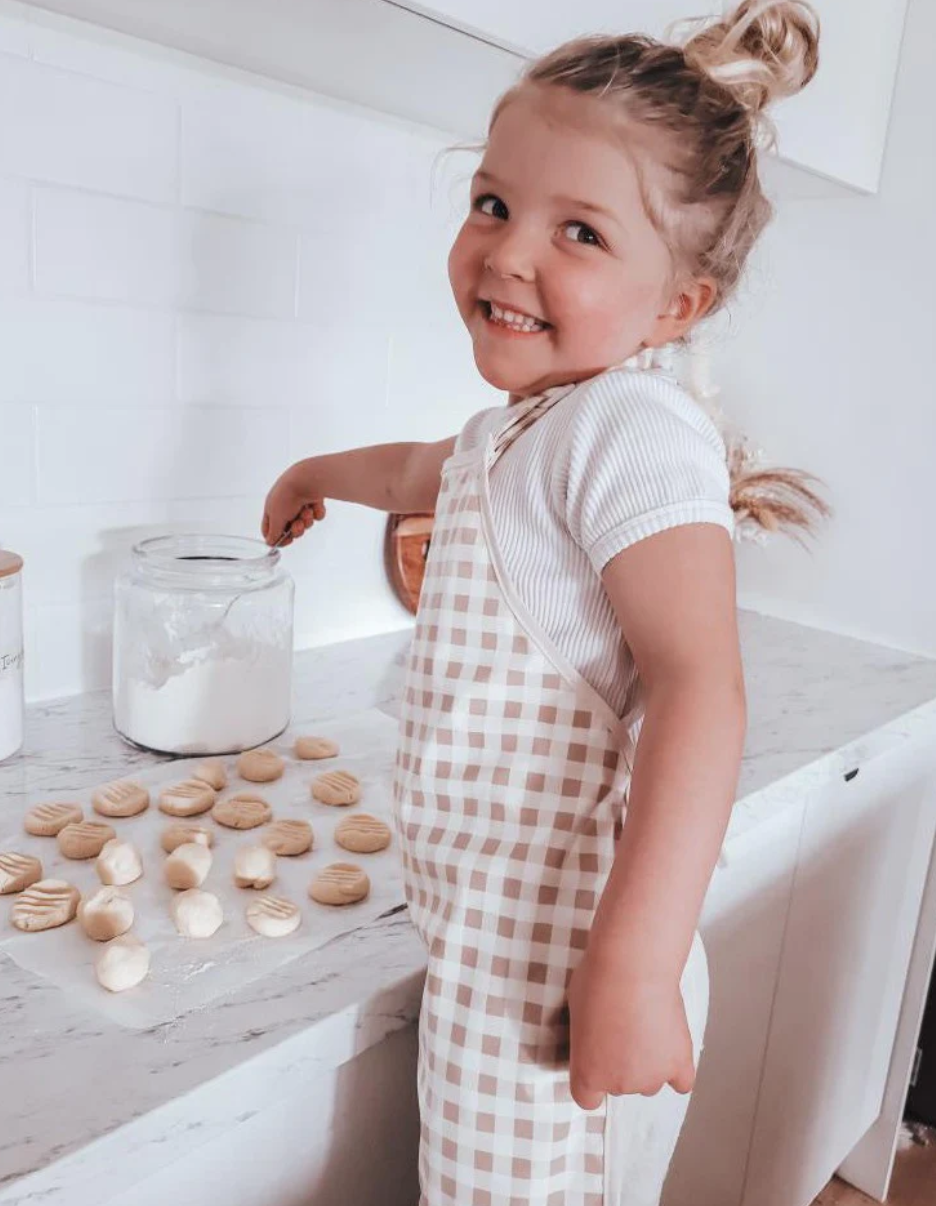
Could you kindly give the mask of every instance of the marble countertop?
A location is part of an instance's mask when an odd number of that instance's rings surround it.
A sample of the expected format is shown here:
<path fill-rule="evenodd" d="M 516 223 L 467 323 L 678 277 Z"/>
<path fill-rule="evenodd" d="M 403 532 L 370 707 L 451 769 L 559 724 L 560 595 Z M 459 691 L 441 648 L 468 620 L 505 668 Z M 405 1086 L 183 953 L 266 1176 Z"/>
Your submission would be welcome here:
<path fill-rule="evenodd" d="M 209 1007 L 148 1031 L 126 1031 L 70 1002 L 55 986 L 33 977 L 0 952 L 0 1109 L 0 1204 L 49 1202 L 61 1206 L 108 1198 L 269 1105 L 302 1079 L 333 1069 L 417 1017 L 425 970 L 424 952 L 401 902 L 397 909 Z M 738 796 L 722 855 L 728 862 L 743 846 L 746 834 L 811 788 L 913 737 L 936 717 L 936 661 L 750 613 L 740 616 L 749 705 L 748 736 Z M 111 728 L 109 693 L 96 693 L 30 708 L 25 752 L 0 766 L 0 817 L 19 816 L 37 799 L 120 777 L 160 759 L 128 747 Z M 409 629 L 297 654 L 294 697 L 295 726 L 376 706 L 395 716 Z"/>

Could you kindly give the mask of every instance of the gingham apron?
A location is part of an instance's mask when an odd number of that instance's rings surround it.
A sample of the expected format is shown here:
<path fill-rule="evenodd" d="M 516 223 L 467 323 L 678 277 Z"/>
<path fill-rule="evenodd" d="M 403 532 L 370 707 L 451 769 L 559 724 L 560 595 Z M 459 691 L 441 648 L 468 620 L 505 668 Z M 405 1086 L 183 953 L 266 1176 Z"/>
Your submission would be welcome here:
<path fill-rule="evenodd" d="M 569 1084 L 568 981 L 583 953 L 622 825 L 633 752 L 630 718 L 620 719 L 557 649 L 518 599 L 507 579 L 492 528 L 488 473 L 500 455 L 533 421 L 574 387 L 564 386 L 507 408 L 506 417 L 482 448 L 456 452 L 445 462 L 403 695 L 394 787 L 394 815 L 409 913 L 428 950 L 428 967 L 419 1021 L 417 1085 L 420 1114 L 420 1206 L 655 1206 L 689 1099 L 666 1086 L 658 1095 L 608 1097 L 596 1111 L 584 1111 L 573 1101 Z M 683 976 L 683 993 L 698 1058 L 709 995 L 704 955 L 698 933 Z"/>

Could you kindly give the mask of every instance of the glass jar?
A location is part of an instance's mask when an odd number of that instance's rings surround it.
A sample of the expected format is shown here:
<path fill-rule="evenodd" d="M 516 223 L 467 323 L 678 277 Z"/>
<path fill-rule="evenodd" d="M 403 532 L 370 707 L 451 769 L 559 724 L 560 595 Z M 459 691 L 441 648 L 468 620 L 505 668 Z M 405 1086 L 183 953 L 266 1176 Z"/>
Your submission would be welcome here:
<path fill-rule="evenodd" d="M 18 752 L 23 743 L 24 711 L 22 580 L 22 559 L 14 553 L 0 549 L 0 762 Z"/>
<path fill-rule="evenodd" d="M 161 753 L 197 755 L 233 753 L 265 743 L 284 731 L 290 718 L 294 585 L 280 565 L 280 553 L 258 540 L 226 536 L 180 535 L 152 538 L 133 546 L 132 563 L 115 584 L 113 684 L 114 724 L 120 734 L 135 745 Z"/>

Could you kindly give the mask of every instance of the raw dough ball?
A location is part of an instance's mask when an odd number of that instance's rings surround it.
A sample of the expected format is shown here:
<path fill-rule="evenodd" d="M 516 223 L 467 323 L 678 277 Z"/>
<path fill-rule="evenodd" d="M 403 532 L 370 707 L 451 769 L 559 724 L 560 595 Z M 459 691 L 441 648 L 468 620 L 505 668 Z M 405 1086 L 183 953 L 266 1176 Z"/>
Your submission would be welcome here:
<path fill-rule="evenodd" d="M 173 898 L 170 906 L 172 917 L 178 931 L 182 936 L 192 938 L 207 938 L 213 935 L 223 922 L 223 910 L 220 902 L 215 894 L 197 889 L 191 889 L 180 893 Z"/>
<path fill-rule="evenodd" d="M 88 937 L 101 942 L 109 941 L 125 933 L 131 928 L 134 918 L 134 907 L 129 896 L 116 887 L 107 886 L 98 889 L 82 899 L 78 906 L 78 920 Z"/>
<path fill-rule="evenodd" d="M 207 783 L 193 778 L 164 789 L 159 795 L 159 808 L 163 813 L 176 817 L 188 817 L 198 815 L 207 811 L 215 804 L 216 793 Z"/>
<path fill-rule="evenodd" d="M 212 864 L 212 853 L 207 847 L 197 842 L 188 842 L 180 845 L 167 857 L 164 867 L 164 877 L 170 887 L 183 891 L 200 887 L 204 881 Z"/>
<path fill-rule="evenodd" d="M 150 804 L 149 791 L 138 783 L 128 780 L 119 780 L 100 787 L 92 794 L 92 807 L 102 816 L 124 818 L 134 816 L 148 809 Z"/>
<path fill-rule="evenodd" d="M 237 829 L 248 829 L 257 827 L 269 821 L 273 813 L 268 802 L 258 795 L 245 792 L 218 802 L 211 811 L 214 820 L 225 827 Z"/>
<path fill-rule="evenodd" d="M 192 777 L 205 783 L 217 792 L 227 785 L 227 774 L 223 763 L 218 760 L 208 760 L 199 764 L 194 771 Z"/>
<path fill-rule="evenodd" d="M 43 879 L 32 885 L 17 896 L 10 912 L 10 921 L 15 928 L 25 931 L 39 931 L 58 927 L 69 922 L 75 917 L 80 897 L 79 890 L 67 882 L 55 879 Z"/>
<path fill-rule="evenodd" d="M 367 897 L 370 889 L 370 881 L 365 872 L 358 866 L 346 863 L 335 863 L 326 867 L 315 876 L 311 883 L 308 891 L 311 898 L 319 903 L 330 905 L 344 905 L 357 902 Z"/>
<path fill-rule="evenodd" d="M 161 841 L 162 848 L 167 854 L 171 854 L 177 847 L 185 843 L 195 842 L 209 848 L 213 846 L 214 840 L 212 831 L 205 826 L 176 824 L 170 826 L 164 831 Z"/>
<path fill-rule="evenodd" d="M 257 933 L 269 937 L 281 937 L 293 932 L 300 925 L 301 917 L 299 908 L 290 901 L 277 897 L 263 896 L 248 904 L 246 911 L 247 922 Z"/>
<path fill-rule="evenodd" d="M 137 850 L 131 843 L 115 837 L 106 843 L 96 861 L 96 868 L 101 882 L 106 885 L 122 886 L 135 882 L 143 875 L 143 867 L 141 857 Z"/>
<path fill-rule="evenodd" d="M 296 757 L 303 760 L 317 760 L 337 756 L 340 751 L 339 745 L 334 741 L 328 738 L 312 736 L 300 736 L 295 741 L 294 750 Z"/>
<path fill-rule="evenodd" d="M 357 853 L 374 853 L 387 847 L 391 840 L 391 831 L 386 823 L 370 814 L 356 813 L 344 818 L 335 828 L 334 837 L 337 844 L 347 850 Z"/>
<path fill-rule="evenodd" d="M 125 934 L 114 939 L 102 950 L 95 963 L 95 969 L 98 981 L 106 989 L 112 992 L 121 992 L 136 986 L 147 976 L 150 965 L 150 952 L 133 934 Z"/>
<path fill-rule="evenodd" d="M 62 802 L 52 802 L 37 804 L 27 812 L 24 821 L 24 827 L 27 832 L 35 836 L 56 836 L 65 825 L 82 821 L 83 813 L 80 805 Z"/>
<path fill-rule="evenodd" d="M 283 819 L 271 823 L 264 832 L 261 839 L 264 845 L 278 855 L 293 856 L 301 855 L 311 849 L 314 839 L 312 827 L 306 821 L 299 819 Z"/>
<path fill-rule="evenodd" d="M 57 835 L 57 843 L 62 854 L 69 859 L 82 860 L 98 857 L 105 844 L 116 837 L 116 831 L 109 824 L 93 821 L 82 821 L 66 825 Z"/>
<path fill-rule="evenodd" d="M 327 805 L 344 806 L 356 803 L 361 797 L 360 783 L 356 776 L 345 770 L 328 771 L 316 777 L 312 782 L 311 791 L 314 798 Z"/>
<path fill-rule="evenodd" d="M 276 877 L 276 854 L 265 845 L 240 848 L 235 856 L 234 877 L 235 884 L 242 888 L 266 889 Z"/>
<path fill-rule="evenodd" d="M 285 767 L 285 761 L 273 751 L 268 749 L 249 750 L 240 756 L 237 763 L 238 774 L 243 778 L 252 782 L 269 782 L 279 779 L 283 774 Z"/>
<path fill-rule="evenodd" d="M 14 852 L 0 852 L 0 895 L 20 892 L 42 879 L 43 871 L 39 858 Z"/>

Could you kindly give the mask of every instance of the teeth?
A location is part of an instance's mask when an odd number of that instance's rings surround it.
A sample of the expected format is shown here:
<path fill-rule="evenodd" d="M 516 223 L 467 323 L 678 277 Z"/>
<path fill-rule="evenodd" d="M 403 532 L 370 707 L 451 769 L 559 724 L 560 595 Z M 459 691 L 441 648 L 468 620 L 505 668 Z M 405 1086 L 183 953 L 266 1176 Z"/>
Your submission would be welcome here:
<path fill-rule="evenodd" d="M 502 308 L 492 301 L 488 303 L 494 320 L 514 330 L 528 332 L 544 330 L 545 324 L 534 318 Z"/>

